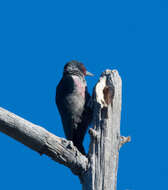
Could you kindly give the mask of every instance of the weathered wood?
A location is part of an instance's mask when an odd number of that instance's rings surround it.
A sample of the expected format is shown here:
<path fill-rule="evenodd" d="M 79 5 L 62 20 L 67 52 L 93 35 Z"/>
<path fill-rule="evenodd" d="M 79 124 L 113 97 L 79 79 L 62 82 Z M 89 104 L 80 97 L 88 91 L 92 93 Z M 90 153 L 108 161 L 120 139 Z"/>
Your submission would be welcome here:
<path fill-rule="evenodd" d="M 120 128 L 121 106 L 121 94 L 122 84 L 120 76 L 116 70 L 106 70 L 101 76 L 93 91 L 93 102 L 90 102 L 94 109 L 93 124 L 93 128 L 88 129 L 91 139 L 89 152 L 87 157 L 81 154 L 73 144 L 72 142 L 54 135 L 43 128 L 23 119 L 8 111 L 0 107 L 0 131 L 12 137 L 41 154 L 45 154 L 54 160 L 70 168 L 74 174 L 79 176 L 83 190 L 116 190 L 117 176 L 119 154 L 119 150 L 123 144 L 130 141 L 130 137 L 120 136 Z"/>
<path fill-rule="evenodd" d="M 88 164 L 88 159 L 78 151 L 71 141 L 67 141 L 66 139 L 62 138 L 60 138 L 49 132 L 45 129 L 30 122 L 6 110 L 2 108 L 0 108 L 0 131 L 15 139 L 19 141 L 25 145 L 41 154 L 45 154 L 54 160 L 70 168 L 74 174 L 79 175 L 85 171 L 87 170 Z"/>
<path fill-rule="evenodd" d="M 90 150 L 88 159 L 89 159 L 90 166 L 87 172 L 83 176 L 83 190 L 116 190 L 117 174 L 118 165 L 118 161 L 120 142 L 120 126 L 121 104 L 121 78 L 116 70 L 110 71 L 112 70 L 106 70 L 101 76 L 99 81 L 95 87 L 94 92 L 94 115 L 93 128 L 89 131 L 91 138 Z"/>

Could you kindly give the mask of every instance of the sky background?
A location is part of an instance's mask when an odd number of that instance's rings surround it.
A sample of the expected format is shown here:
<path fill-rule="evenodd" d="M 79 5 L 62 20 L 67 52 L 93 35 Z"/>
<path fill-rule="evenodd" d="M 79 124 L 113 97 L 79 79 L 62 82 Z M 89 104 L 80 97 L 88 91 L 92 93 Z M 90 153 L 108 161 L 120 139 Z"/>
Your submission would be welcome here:
<path fill-rule="evenodd" d="M 0 106 L 34 123 L 42 126 L 58 136 L 64 137 L 62 126 L 55 103 L 55 88 L 61 78 L 64 64 L 68 61 L 75 59 L 83 62 L 88 70 L 96 75 L 87 79 L 88 86 L 91 93 L 102 71 L 106 69 L 117 69 L 122 77 L 123 89 L 121 129 L 121 135 L 132 136 L 132 142 L 123 146 L 120 152 L 118 176 L 118 190 L 149 190 L 168 189 L 168 159 L 167 136 L 168 130 L 167 113 L 168 79 L 167 75 L 168 57 L 168 0 L 154 0 L 126 0 L 115 1 L 109 0 L 100 1 L 88 0 L 82 1 L 78 0 L 64 1 L 42 1 L 32 0 L 20 1 L 0 0 L 0 83 L 1 87 L 0 96 Z M 20 190 L 38 189 L 42 190 L 57 189 L 82 189 L 77 177 L 72 174 L 69 169 L 51 160 L 45 156 L 40 155 L 0 132 L 0 189 L 7 190 L 15 189 Z M 85 146 L 88 150 L 89 139 L 87 134 L 85 141 Z"/>

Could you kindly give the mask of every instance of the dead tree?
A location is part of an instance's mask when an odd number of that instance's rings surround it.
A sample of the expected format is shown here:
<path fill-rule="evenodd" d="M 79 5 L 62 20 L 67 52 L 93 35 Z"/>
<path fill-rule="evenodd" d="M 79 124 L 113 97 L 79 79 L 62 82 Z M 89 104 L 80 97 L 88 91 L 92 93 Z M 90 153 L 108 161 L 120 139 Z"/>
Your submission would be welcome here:
<path fill-rule="evenodd" d="M 130 137 L 120 137 L 120 126 L 121 104 L 121 89 L 122 85 L 120 76 L 116 70 L 106 70 L 101 76 L 93 91 L 93 105 L 94 109 L 93 126 L 89 130 L 90 137 L 91 139 L 89 151 L 87 156 L 82 155 L 73 144 L 71 141 L 56 136 L 45 129 L 30 122 L 0 107 L 0 131 L 17 140 L 40 154 L 40 155 L 45 154 L 55 161 L 68 167 L 74 174 L 78 176 L 82 184 L 83 190 L 116 190 L 117 175 L 119 151 L 120 147 L 125 143 L 130 141 Z"/>

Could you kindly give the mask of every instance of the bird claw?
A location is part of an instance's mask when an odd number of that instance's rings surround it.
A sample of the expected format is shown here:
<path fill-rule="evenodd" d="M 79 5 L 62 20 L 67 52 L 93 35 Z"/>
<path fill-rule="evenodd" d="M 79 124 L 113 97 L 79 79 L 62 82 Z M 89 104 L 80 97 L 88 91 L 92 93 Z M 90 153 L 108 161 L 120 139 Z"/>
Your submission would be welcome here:
<path fill-rule="evenodd" d="M 67 148 L 72 150 L 74 147 L 73 142 L 71 141 L 69 141 L 67 147 Z"/>

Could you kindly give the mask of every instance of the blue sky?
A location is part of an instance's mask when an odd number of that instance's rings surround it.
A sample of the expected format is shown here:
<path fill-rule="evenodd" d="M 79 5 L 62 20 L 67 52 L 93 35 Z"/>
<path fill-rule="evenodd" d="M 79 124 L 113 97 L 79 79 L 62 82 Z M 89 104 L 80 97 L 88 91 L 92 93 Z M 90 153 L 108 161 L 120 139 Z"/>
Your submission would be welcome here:
<path fill-rule="evenodd" d="M 59 136 L 64 137 L 62 126 L 55 104 L 55 88 L 61 77 L 64 64 L 70 60 L 75 59 L 83 62 L 90 72 L 95 74 L 94 78 L 87 78 L 88 85 L 90 92 L 97 81 L 102 71 L 106 69 L 118 69 L 123 81 L 123 93 L 121 127 L 121 134 L 132 136 L 132 142 L 124 146 L 120 152 L 118 179 L 118 190 L 167 189 L 168 170 L 167 137 L 168 130 L 167 126 L 167 76 L 168 54 L 168 3 L 164 0 L 140 0 L 136 1 L 130 0 L 110 1 L 106 0 L 102 1 L 74 1 L 36 1 L 19 1 L 1 0 L 0 5 L 0 80 L 1 81 L 0 106 L 11 111 L 32 122 L 42 126 Z M 52 161 L 45 156 L 40 156 L 35 152 L 3 134 L 0 134 L 1 153 L 0 158 L 0 189 L 26 189 L 65 189 L 70 188 L 77 189 L 81 188 L 78 178 L 72 175 L 69 169 Z M 85 145 L 87 150 L 89 140 L 88 135 L 85 140 Z"/>

